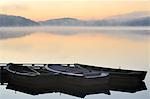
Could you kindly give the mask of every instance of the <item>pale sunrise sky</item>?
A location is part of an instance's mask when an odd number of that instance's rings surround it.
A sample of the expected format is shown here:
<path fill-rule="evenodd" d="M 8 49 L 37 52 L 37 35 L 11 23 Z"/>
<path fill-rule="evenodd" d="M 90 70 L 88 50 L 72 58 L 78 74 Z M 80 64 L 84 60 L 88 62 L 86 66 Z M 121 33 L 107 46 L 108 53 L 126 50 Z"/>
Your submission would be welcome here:
<path fill-rule="evenodd" d="M 32 19 L 36 21 L 51 19 L 57 18 L 68 17 L 83 19 L 87 20 L 88 19 L 100 19 L 105 18 L 111 16 L 127 13 L 134 12 L 142 11 L 146 11 L 150 10 L 149 6 L 150 4 L 150 0 L 0 0 L 0 14 L 5 14 L 22 16 L 28 18 Z"/>

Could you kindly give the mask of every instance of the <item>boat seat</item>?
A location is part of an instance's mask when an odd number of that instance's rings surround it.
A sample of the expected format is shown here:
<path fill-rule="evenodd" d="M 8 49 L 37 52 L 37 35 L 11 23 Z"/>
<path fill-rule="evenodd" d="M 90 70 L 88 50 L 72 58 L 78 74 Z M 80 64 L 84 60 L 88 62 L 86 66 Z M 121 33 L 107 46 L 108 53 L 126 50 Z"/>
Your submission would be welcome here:
<path fill-rule="evenodd" d="M 85 78 L 89 78 L 87 79 L 100 77 L 105 77 L 109 75 L 109 73 L 99 72 L 95 72 L 91 73 L 88 73 L 84 74 Z"/>
<path fill-rule="evenodd" d="M 99 72 L 90 72 L 88 73 L 84 73 L 85 76 L 94 76 L 102 74 Z"/>

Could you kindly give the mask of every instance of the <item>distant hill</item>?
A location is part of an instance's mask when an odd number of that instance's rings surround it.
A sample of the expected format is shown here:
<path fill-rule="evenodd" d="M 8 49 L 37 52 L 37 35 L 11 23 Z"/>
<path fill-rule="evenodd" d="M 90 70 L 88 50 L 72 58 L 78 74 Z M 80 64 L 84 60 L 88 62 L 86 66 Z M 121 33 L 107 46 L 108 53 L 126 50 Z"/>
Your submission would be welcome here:
<path fill-rule="evenodd" d="M 38 22 L 42 25 L 57 25 L 62 26 L 60 25 L 71 26 L 69 25 L 73 26 L 76 25 L 74 26 L 79 25 L 81 25 L 82 22 L 83 24 L 82 20 L 81 20 L 74 18 L 61 18 L 57 19 L 52 19 L 44 21 Z"/>
<path fill-rule="evenodd" d="M 130 13 L 119 15 L 114 16 L 99 20 L 82 20 L 74 18 L 65 18 L 51 19 L 44 21 L 36 22 L 29 19 L 27 19 L 23 17 L 18 16 L 4 15 L 0 15 L 0 26 L 33 26 L 37 25 L 46 26 L 150 26 L 150 16 L 149 12 L 144 11 L 142 12 L 136 12 Z"/>
<path fill-rule="evenodd" d="M 134 19 L 124 22 L 123 21 L 121 25 L 132 26 L 150 26 L 150 17 L 141 17 L 143 18 L 138 18 Z"/>
<path fill-rule="evenodd" d="M 109 17 L 105 19 L 99 20 L 88 20 L 90 21 L 81 20 L 73 18 L 64 18 L 52 19 L 44 21 L 38 22 L 42 25 L 58 26 L 61 26 L 59 25 L 64 26 L 150 26 L 150 17 L 149 13 L 145 11 L 146 12 L 136 12 L 124 14 L 115 16 Z"/>
<path fill-rule="evenodd" d="M 142 18 L 128 19 L 124 19 L 122 20 L 118 18 L 119 19 L 106 19 L 93 22 L 93 24 L 91 25 L 98 26 L 150 26 L 150 17 L 140 17 Z"/>
<path fill-rule="evenodd" d="M 103 25 L 106 26 L 104 25 L 117 26 L 150 26 L 150 13 L 146 11 L 142 11 L 144 12 L 136 12 L 124 14 L 110 17 L 106 18 L 107 19 L 100 20 L 97 22 L 95 23 L 99 25 Z"/>
<path fill-rule="evenodd" d="M 4 15 L 0 14 L 0 26 L 33 26 L 38 25 L 40 24 L 36 22 L 29 19 L 23 18 L 25 17 L 18 16 L 8 15 Z"/>

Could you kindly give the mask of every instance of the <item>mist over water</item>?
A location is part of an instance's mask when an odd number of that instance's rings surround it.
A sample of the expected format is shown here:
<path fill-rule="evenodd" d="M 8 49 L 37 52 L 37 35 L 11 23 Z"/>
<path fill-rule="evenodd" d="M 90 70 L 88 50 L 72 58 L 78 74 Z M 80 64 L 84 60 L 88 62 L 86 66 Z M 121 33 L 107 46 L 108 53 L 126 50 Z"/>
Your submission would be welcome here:
<path fill-rule="evenodd" d="M 71 26 L 65 27 L 61 26 L 57 27 L 58 26 L 52 26 L 38 27 L 34 26 L 36 27 L 1 27 L 0 30 L 0 39 L 2 39 L 15 38 L 24 36 L 29 35 L 35 33 L 46 33 L 58 35 L 64 35 L 68 36 L 70 35 L 85 34 L 89 34 L 93 35 L 98 34 L 105 35 L 109 35 L 113 37 L 122 37 L 127 39 L 131 38 L 138 39 L 142 39 L 149 38 L 150 34 L 149 31 L 150 31 L 149 27 L 75 27 Z"/>
<path fill-rule="evenodd" d="M 102 99 L 120 99 L 118 98 L 125 99 L 149 99 L 150 95 L 149 96 L 150 90 L 150 84 L 147 82 L 150 82 L 149 74 L 150 64 L 150 32 L 149 28 L 141 27 L 137 28 L 123 27 L 117 28 L 109 27 L 111 28 L 93 27 L 20 27 L 22 28 L 16 27 L 11 27 L 7 28 L 3 27 L 5 28 L 0 28 L 0 63 L 7 63 L 11 62 L 18 63 L 80 63 L 99 66 L 118 68 L 138 70 L 145 70 L 149 72 L 145 80 L 148 90 L 135 93 L 131 94 L 132 93 L 128 93 L 112 92 L 111 97 L 103 94 L 93 95 L 86 96 L 86 99 L 98 99 L 102 96 Z M 58 99 L 73 99 L 75 97 L 64 94 L 60 95 L 57 93 L 40 95 L 38 96 L 32 96 L 18 92 L 16 93 L 10 90 L 6 90 L 4 86 L 0 86 L 0 98 L 5 99 L 9 99 L 13 97 L 16 99 L 21 97 L 28 98 L 50 98 L 50 97 Z"/>

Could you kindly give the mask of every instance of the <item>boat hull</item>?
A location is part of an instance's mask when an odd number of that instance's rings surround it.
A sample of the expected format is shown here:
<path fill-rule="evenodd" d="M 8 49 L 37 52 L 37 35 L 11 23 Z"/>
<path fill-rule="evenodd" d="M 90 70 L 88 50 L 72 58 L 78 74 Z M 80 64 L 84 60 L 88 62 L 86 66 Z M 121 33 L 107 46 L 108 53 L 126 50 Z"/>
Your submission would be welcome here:
<path fill-rule="evenodd" d="M 100 85 L 107 85 L 109 82 L 109 76 L 102 77 L 92 78 L 77 77 L 75 76 L 61 75 L 60 74 L 60 79 L 63 83 L 64 81 L 64 84 L 69 85 L 67 84 L 71 85 L 83 87 L 93 86 Z"/>
<path fill-rule="evenodd" d="M 8 83 L 12 83 L 13 85 L 13 83 L 19 85 L 24 85 L 22 84 L 29 85 L 34 88 L 34 87 L 37 88 L 37 87 L 40 88 L 46 88 L 51 87 L 53 86 L 54 88 L 59 87 L 66 85 L 78 86 L 83 87 L 103 85 L 107 86 L 107 85 L 109 82 L 109 76 L 105 77 L 91 79 L 80 77 L 71 76 L 61 75 L 46 75 L 30 76 L 20 75 L 12 73 L 8 73 L 9 78 Z"/>
<path fill-rule="evenodd" d="M 30 86 L 31 89 L 49 89 L 49 87 L 54 88 L 58 87 L 58 82 L 56 78 L 58 78 L 57 75 L 44 75 L 32 76 L 18 75 L 19 74 L 8 73 L 8 77 L 9 77 L 8 83 L 14 84 L 19 86 L 23 86 L 21 85 L 26 86 Z"/>
<path fill-rule="evenodd" d="M 99 70 L 102 71 L 107 72 L 111 75 L 109 75 L 110 79 L 110 81 L 117 81 L 121 83 L 122 82 L 131 82 L 132 83 L 139 82 L 145 79 L 146 73 L 148 72 L 144 71 L 138 71 L 130 70 L 116 69 L 110 68 L 98 67 L 86 65 L 81 64 L 77 64 L 84 68 L 95 70 Z"/>

